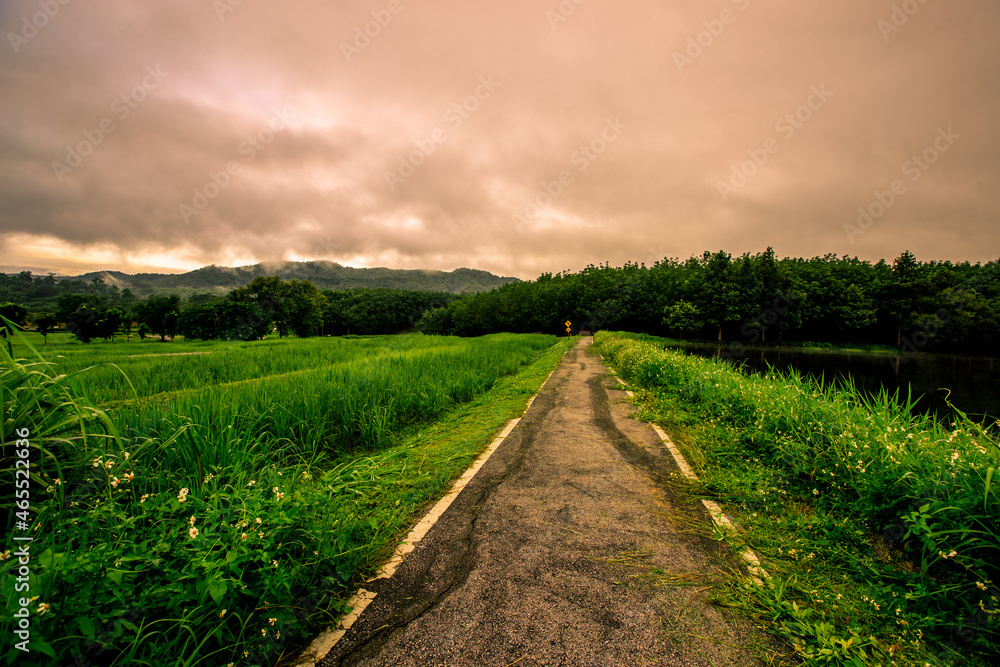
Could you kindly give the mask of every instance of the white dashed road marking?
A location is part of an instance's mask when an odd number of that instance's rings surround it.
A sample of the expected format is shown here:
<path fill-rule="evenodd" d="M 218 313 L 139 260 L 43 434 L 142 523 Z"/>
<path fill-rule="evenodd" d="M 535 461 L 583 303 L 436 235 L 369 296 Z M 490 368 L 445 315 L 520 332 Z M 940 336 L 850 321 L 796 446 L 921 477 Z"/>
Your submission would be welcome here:
<path fill-rule="evenodd" d="M 660 438 L 671 455 L 684 477 L 697 482 L 697 477 L 678 448 L 664 431 L 657 425 L 651 424 L 652 428 Z M 763 568 L 757 556 L 747 547 L 738 552 L 746 564 L 752 579 L 756 585 L 763 586 L 763 579 L 768 579 L 770 575 Z M 719 529 L 728 534 L 736 534 L 737 528 L 716 502 L 710 500 L 702 500 L 714 523 Z M 625 393 L 630 397 L 635 397 L 634 392 L 626 389 Z M 616 376 L 617 381 L 623 385 L 627 385 L 621 378 Z"/>

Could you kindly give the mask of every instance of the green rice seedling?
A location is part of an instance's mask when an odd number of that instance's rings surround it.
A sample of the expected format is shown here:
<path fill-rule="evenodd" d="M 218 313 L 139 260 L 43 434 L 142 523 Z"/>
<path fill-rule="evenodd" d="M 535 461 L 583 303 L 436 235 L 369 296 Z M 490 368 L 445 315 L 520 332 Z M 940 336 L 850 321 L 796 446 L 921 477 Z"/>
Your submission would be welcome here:
<path fill-rule="evenodd" d="M 218 455 L 230 446 L 214 442 L 229 430 L 287 440 L 308 456 L 365 448 L 376 449 L 390 440 L 397 429 L 436 417 L 451 408 L 489 389 L 498 377 L 514 372 L 548 342 L 543 336 L 536 343 L 496 337 L 488 340 L 470 341 L 465 346 L 421 347 L 399 352 L 387 352 L 306 371 L 183 392 L 154 396 L 114 411 L 115 421 L 122 432 L 147 433 L 158 430 L 165 419 L 175 428 L 181 424 L 178 416 L 202 415 L 198 419 L 207 429 L 199 447 L 204 461 L 218 461 Z M 168 457 L 164 465 L 183 465 Z"/>
<path fill-rule="evenodd" d="M 91 399 L 99 404 L 130 399 L 136 395 L 144 397 L 166 392 L 210 386 L 249 379 L 255 379 L 317 368 L 331 364 L 366 357 L 386 351 L 385 343 L 374 339 L 347 341 L 336 338 L 290 339 L 269 341 L 197 343 L 194 351 L 174 353 L 169 351 L 133 356 L 134 350 L 124 343 L 84 349 L 74 348 L 62 352 L 57 361 L 60 371 L 69 372 L 87 367 L 96 368 L 81 379 Z M 398 338 L 393 344 L 403 345 L 403 336 Z M 433 340 L 419 341 L 427 346 L 434 344 Z M 411 346 L 418 341 L 405 341 Z"/>
<path fill-rule="evenodd" d="M 261 378 L 242 378 L 223 386 L 201 386 L 157 394 L 138 384 L 135 398 L 102 411 L 86 397 L 87 370 L 59 376 L 48 363 L 3 359 L 5 429 L 29 420 L 39 447 L 56 455 L 40 457 L 32 491 L 32 629 L 39 665 L 87 660 L 92 664 L 168 665 L 271 664 L 318 627 L 340 615 L 352 586 L 389 554 L 415 513 L 437 496 L 508 417 L 485 414 L 490 388 L 503 387 L 508 412 L 531 393 L 517 390 L 518 370 L 542 356 L 546 365 L 530 374 L 535 387 L 558 360 L 551 336 L 499 336 L 484 340 L 412 338 L 352 340 L 365 354 L 345 353 L 335 362 Z M 9 548 L 0 561 L 0 591 L 6 606 L 0 630 L 8 634 L 17 600 Z M 435 425 L 453 414 L 475 426 Z M 463 407 L 456 399 L 468 396 L 479 408 Z M 3 658 L 22 657 L 11 647 Z"/>

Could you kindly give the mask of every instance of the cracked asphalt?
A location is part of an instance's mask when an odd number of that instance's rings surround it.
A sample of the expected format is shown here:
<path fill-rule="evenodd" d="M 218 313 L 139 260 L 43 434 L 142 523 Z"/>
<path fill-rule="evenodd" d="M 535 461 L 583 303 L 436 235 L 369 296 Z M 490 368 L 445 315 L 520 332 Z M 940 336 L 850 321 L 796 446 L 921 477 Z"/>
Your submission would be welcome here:
<path fill-rule="evenodd" d="M 681 533 L 674 523 L 680 511 L 673 503 L 667 479 L 677 468 L 651 428 L 628 417 L 631 410 L 597 355 L 589 351 L 592 338 L 583 338 L 566 355 L 519 424 L 390 579 L 375 580 L 364 587 L 378 596 L 319 666 L 540 666 L 759 665 L 746 645 L 761 638 L 749 623 L 707 603 L 707 586 L 730 566 L 716 543 Z"/>

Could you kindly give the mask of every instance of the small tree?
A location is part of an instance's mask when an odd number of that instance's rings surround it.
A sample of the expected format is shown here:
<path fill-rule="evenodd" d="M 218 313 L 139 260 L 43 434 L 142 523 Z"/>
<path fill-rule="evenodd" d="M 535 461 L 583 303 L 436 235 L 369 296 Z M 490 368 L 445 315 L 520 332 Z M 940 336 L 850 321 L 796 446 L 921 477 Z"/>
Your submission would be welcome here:
<path fill-rule="evenodd" d="M 117 306 L 122 310 L 124 319 L 122 326 L 122 330 L 126 337 L 126 343 L 130 342 L 131 331 L 133 326 L 137 320 L 137 314 L 136 307 L 138 304 L 138 300 L 129 288 L 125 288 L 122 292 Z"/>
<path fill-rule="evenodd" d="M 218 317 L 220 336 L 223 340 L 237 339 L 247 341 L 262 339 L 270 329 L 270 322 L 260 307 L 256 303 L 236 302 L 225 301 L 213 306 Z"/>
<path fill-rule="evenodd" d="M 175 294 L 168 297 L 153 294 L 147 301 L 136 306 L 137 317 L 140 327 L 140 331 L 147 331 L 159 335 L 162 342 L 168 336 L 173 336 L 176 332 L 177 320 L 179 313 L 180 298 Z"/>
<path fill-rule="evenodd" d="M 115 334 L 121 329 L 125 320 L 123 312 L 118 308 L 109 308 L 100 314 L 97 326 L 99 336 L 105 339 L 110 339 L 113 343 Z"/>
<path fill-rule="evenodd" d="M 38 332 L 42 334 L 44 343 L 47 345 L 47 335 L 53 331 L 58 324 L 57 320 L 50 314 L 41 314 L 35 318 L 34 323 Z"/>
<path fill-rule="evenodd" d="M 289 325 L 298 337 L 308 337 L 316 334 L 323 325 L 323 312 L 328 300 L 311 282 L 303 280 L 293 280 L 285 286 L 286 302 L 286 309 Z"/>
<path fill-rule="evenodd" d="M 197 339 L 208 340 L 219 338 L 220 333 L 217 313 L 214 307 L 210 305 L 199 305 L 190 307 L 182 311 L 178 319 L 177 333 L 187 339 L 193 340 Z"/>
<path fill-rule="evenodd" d="M 129 344 L 133 326 L 136 324 L 138 314 L 134 305 L 128 308 L 122 308 L 123 317 L 120 331 L 126 335 L 126 342 Z"/>
<path fill-rule="evenodd" d="M 100 323 L 101 312 L 91 306 L 83 305 L 66 319 L 66 328 L 71 333 L 79 340 L 84 343 L 89 343 L 95 338 L 101 335 Z"/>
<path fill-rule="evenodd" d="M 290 327 L 287 299 L 288 285 L 278 276 L 258 276 L 245 286 L 231 290 L 226 299 L 231 302 L 255 304 L 260 310 L 267 323 L 273 323 L 282 338 L 288 335 Z"/>
<path fill-rule="evenodd" d="M 704 321 L 698 308 L 695 304 L 682 300 L 664 308 L 663 324 L 669 329 L 678 332 L 679 337 L 683 340 L 685 333 L 693 334 L 704 327 Z"/>

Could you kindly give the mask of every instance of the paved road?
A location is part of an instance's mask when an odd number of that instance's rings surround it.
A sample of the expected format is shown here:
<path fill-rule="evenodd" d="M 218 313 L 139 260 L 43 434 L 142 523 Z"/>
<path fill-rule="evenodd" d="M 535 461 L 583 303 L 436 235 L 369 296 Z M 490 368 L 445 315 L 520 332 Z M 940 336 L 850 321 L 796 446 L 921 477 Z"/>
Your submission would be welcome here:
<path fill-rule="evenodd" d="M 670 519 L 676 516 L 666 478 L 676 468 L 650 427 L 628 418 L 630 409 L 597 356 L 588 350 L 592 339 L 584 338 L 568 353 L 517 427 L 390 579 L 378 580 L 366 586 L 378 596 L 320 666 L 340 665 L 522 667 L 553 665 L 608 667 L 622 665 L 758 665 L 744 647 L 754 635 L 748 623 L 730 618 L 706 603 L 708 580 L 724 565 L 715 543 L 682 535 Z"/>

